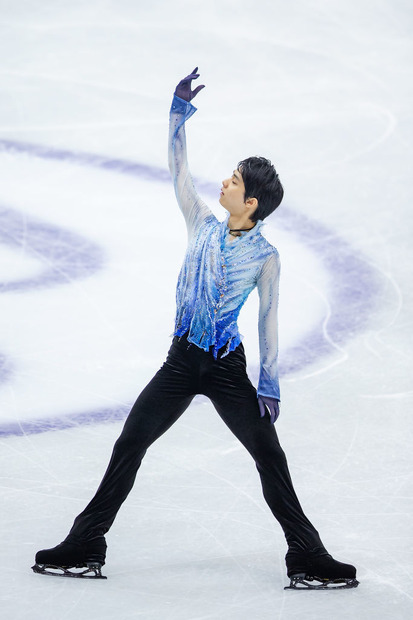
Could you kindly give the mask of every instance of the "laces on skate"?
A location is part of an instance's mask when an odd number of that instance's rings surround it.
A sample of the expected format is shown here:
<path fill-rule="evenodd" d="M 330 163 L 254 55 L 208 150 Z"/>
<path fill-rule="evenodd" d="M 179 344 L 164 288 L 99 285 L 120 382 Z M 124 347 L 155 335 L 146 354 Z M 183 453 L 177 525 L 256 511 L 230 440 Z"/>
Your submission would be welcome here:
<path fill-rule="evenodd" d="M 303 573 L 290 576 L 290 585 L 285 587 L 284 590 L 322 590 L 343 589 L 356 588 L 360 583 L 354 578 L 323 579 L 315 576 L 310 576 Z M 315 581 L 316 583 L 311 583 Z"/>
<path fill-rule="evenodd" d="M 102 575 L 101 571 L 102 565 L 99 563 L 94 563 L 90 562 L 85 565 L 62 567 L 49 564 L 36 564 L 31 568 L 35 573 L 40 574 L 54 576 L 88 579 L 107 579 L 107 577 Z"/>

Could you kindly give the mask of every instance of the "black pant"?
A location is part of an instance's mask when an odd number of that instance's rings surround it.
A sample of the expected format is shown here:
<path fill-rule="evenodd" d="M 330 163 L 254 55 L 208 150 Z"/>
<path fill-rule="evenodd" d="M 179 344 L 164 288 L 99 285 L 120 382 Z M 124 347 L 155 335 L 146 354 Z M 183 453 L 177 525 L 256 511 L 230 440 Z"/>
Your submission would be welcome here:
<path fill-rule="evenodd" d="M 125 423 L 122 433 L 116 442 L 108 468 L 95 496 L 81 514 L 76 518 L 68 538 L 75 536 L 86 540 L 107 532 L 112 524 L 121 505 L 133 487 L 137 471 L 149 446 L 173 425 L 187 408 L 196 394 L 203 394 L 209 397 L 218 413 L 233 433 L 242 443 L 255 461 L 261 480 L 265 500 L 284 531 L 290 550 L 324 549 L 318 533 L 304 514 L 293 488 L 284 452 L 280 446 L 274 426 L 270 423 L 269 416 L 260 418 L 256 391 L 247 375 L 244 349 L 242 344 L 226 356 L 214 359 L 212 352 L 206 352 L 194 345 L 190 345 L 185 337 L 175 337 L 168 353 L 166 361 L 137 399 Z"/>

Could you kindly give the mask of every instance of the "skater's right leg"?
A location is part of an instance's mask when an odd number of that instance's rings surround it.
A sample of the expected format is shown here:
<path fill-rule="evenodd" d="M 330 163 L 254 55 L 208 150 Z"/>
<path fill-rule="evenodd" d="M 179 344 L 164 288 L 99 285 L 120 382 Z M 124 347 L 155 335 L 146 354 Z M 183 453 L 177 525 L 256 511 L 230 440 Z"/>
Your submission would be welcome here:
<path fill-rule="evenodd" d="M 142 459 L 150 445 L 173 425 L 189 405 L 196 392 L 196 373 L 185 348 L 175 338 L 164 364 L 137 399 L 126 421 L 122 432 L 115 444 L 107 470 L 93 499 L 76 518 L 67 538 L 55 548 L 39 551 L 36 555 L 36 565 L 87 566 L 92 562 L 105 563 L 106 547 L 104 536 L 112 524 L 120 507 L 132 488 Z"/>
<path fill-rule="evenodd" d="M 139 396 L 128 417 L 122 432 L 115 444 L 108 467 L 96 494 L 86 508 L 75 520 L 69 536 L 88 538 L 96 532 L 103 534 L 109 530 L 121 505 L 126 498 L 132 488 L 143 457 L 150 445 L 172 426 L 189 405 L 193 396 L 175 398 L 169 393 L 163 395 L 164 377 L 162 373 L 155 377 Z"/>

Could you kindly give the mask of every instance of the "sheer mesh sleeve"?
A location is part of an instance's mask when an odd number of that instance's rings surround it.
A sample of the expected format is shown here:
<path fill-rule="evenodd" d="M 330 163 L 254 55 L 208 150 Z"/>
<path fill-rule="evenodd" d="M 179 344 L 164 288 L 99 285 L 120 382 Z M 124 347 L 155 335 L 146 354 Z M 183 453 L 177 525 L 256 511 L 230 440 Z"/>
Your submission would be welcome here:
<path fill-rule="evenodd" d="M 278 252 L 274 251 L 264 264 L 257 282 L 259 298 L 259 337 L 260 359 L 260 373 L 258 389 L 258 394 L 264 396 L 272 397 L 280 400 L 280 395 L 278 373 L 278 299 L 279 285 L 280 263 Z"/>
<path fill-rule="evenodd" d="M 176 196 L 180 208 L 185 218 L 189 234 L 193 233 L 201 224 L 204 219 L 213 214 L 210 210 L 197 194 L 189 169 L 187 159 L 185 128 L 185 122 L 195 113 L 196 109 L 191 103 L 174 96 L 170 112 L 169 139 L 169 168 L 173 178 Z"/>

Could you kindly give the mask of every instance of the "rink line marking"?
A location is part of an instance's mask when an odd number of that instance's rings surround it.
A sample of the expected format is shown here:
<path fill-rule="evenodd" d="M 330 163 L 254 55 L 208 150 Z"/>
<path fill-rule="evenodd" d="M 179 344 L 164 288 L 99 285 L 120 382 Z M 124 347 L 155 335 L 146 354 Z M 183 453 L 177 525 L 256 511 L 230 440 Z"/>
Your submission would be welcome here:
<path fill-rule="evenodd" d="M 79 234 L 48 223 L 40 219 L 0 204 L 0 243 L 12 249 L 19 249 L 24 248 L 24 252 L 38 261 L 44 268 L 39 275 L 4 282 L 0 282 L 0 293 L 6 293 L 30 290 L 36 288 L 53 286 L 90 276 L 102 267 L 104 263 L 104 253 L 101 247 Z"/>
<path fill-rule="evenodd" d="M 329 313 L 321 325 L 306 334 L 302 342 L 283 352 L 283 362 L 280 369 L 280 376 L 284 376 L 309 366 L 322 357 L 341 349 L 340 344 L 347 340 L 366 325 L 370 311 L 375 305 L 381 285 L 382 274 L 361 257 L 356 256 L 356 251 L 334 231 L 300 213 L 289 208 L 278 215 L 277 224 L 297 238 L 321 259 L 335 284 L 330 290 Z M 158 183 L 172 183 L 169 172 L 165 169 L 123 159 L 30 143 L 8 140 L 0 140 L 0 151 L 28 155 L 38 158 L 91 167 L 116 173 L 134 176 Z M 0 426 L 0 436 L 23 435 L 71 428 L 79 425 L 123 419 L 126 415 L 125 409 L 117 407 L 113 409 L 94 410 L 52 418 L 8 423 Z M 198 190 L 216 198 L 217 184 L 195 179 Z M 348 310 L 345 314 L 341 311 L 344 306 Z M 332 365 L 342 362 L 335 360 Z M 2 360 L 3 367 L 7 360 Z"/>
<path fill-rule="evenodd" d="M 413 396 L 413 391 L 408 391 L 406 392 L 395 393 L 385 394 L 362 394 L 358 395 L 362 398 L 373 399 L 400 399 L 409 398 Z"/>
<path fill-rule="evenodd" d="M 328 323 L 332 314 L 331 305 L 328 299 L 321 290 L 313 286 L 309 283 L 306 285 L 315 291 L 324 303 L 325 311 L 325 316 L 321 328 L 322 333 L 326 341 L 330 344 L 332 348 L 342 354 L 338 359 L 333 360 L 325 365 L 314 371 L 300 376 L 300 378 L 305 379 L 320 375 L 334 367 L 341 364 L 348 359 L 348 355 L 345 349 L 339 346 L 330 335 L 328 329 Z"/>

